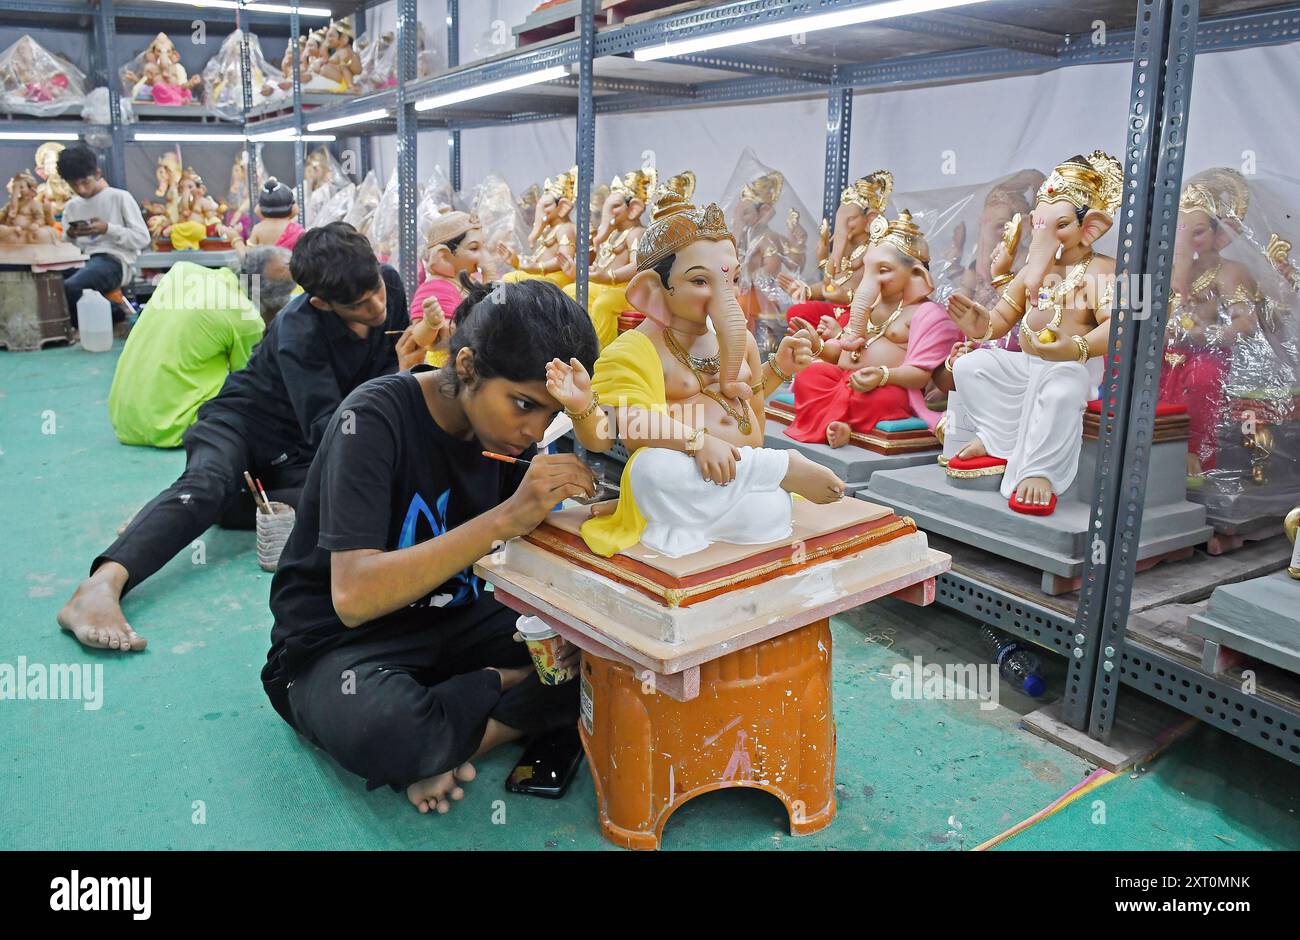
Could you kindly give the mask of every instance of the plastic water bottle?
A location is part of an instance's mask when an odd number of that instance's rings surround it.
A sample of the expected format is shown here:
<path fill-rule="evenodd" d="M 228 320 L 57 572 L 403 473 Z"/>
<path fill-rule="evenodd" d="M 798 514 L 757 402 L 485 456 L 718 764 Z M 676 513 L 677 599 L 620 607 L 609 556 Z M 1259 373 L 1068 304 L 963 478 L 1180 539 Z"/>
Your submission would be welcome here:
<path fill-rule="evenodd" d="M 1032 697 L 1041 696 L 1045 690 L 1045 684 L 1039 673 L 1040 665 L 1037 656 L 1024 647 L 1018 640 L 1000 633 L 985 625 L 981 630 L 981 635 L 988 649 L 992 652 L 1002 677 L 1016 689 Z"/>
<path fill-rule="evenodd" d="M 109 351 L 112 347 L 113 338 L 111 304 L 104 296 L 93 290 L 88 289 L 83 291 L 77 305 L 77 314 L 81 348 L 91 352 L 100 352 Z"/>

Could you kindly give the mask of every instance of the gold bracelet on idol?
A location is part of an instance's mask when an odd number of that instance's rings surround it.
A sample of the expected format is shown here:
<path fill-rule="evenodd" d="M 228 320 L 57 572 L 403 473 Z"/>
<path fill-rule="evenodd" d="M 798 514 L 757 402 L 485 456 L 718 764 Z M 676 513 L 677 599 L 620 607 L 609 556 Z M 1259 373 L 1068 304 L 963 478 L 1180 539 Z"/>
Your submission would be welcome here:
<path fill-rule="evenodd" d="M 582 412 L 574 413 L 565 407 L 565 413 L 575 424 L 586 419 L 592 415 L 599 406 L 599 396 L 597 391 L 593 390 L 590 404 Z"/>

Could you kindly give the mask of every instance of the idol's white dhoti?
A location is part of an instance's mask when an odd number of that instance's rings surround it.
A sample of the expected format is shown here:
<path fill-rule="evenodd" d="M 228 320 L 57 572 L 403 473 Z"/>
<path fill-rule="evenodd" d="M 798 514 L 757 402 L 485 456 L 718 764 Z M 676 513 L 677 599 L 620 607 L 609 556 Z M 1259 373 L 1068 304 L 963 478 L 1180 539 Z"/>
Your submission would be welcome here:
<path fill-rule="evenodd" d="M 647 548 L 673 558 L 700 551 L 716 541 L 738 544 L 759 544 L 787 538 L 792 532 L 792 498 L 780 485 L 788 470 L 790 450 L 741 447 L 735 479 L 724 487 L 704 479 L 694 459 L 681 452 L 660 448 L 644 448 L 635 454 L 628 472 L 636 507 L 647 522 L 639 542 Z"/>
<path fill-rule="evenodd" d="M 1094 357 L 1085 364 L 1074 362 L 1051 362 L 1025 353 L 982 347 L 955 360 L 954 379 L 961 401 L 989 455 L 1008 460 L 1001 487 L 1002 496 L 1010 499 L 1020 482 L 1031 477 L 1046 478 L 1058 495 L 1070 486 L 1077 474 L 1080 451 L 1083 413 L 1101 378 L 1103 357 Z"/>

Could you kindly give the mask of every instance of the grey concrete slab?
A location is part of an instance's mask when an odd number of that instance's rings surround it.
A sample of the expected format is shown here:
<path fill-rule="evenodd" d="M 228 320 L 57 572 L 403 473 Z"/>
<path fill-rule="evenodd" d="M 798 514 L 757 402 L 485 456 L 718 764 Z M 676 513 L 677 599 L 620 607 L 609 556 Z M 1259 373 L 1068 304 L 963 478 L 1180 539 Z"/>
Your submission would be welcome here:
<path fill-rule="evenodd" d="M 1089 504 L 1078 497 L 1078 487 L 1072 485 L 1058 500 L 1056 511 L 1050 516 L 1030 516 L 1011 511 L 1001 493 L 956 488 L 950 484 L 941 466 L 933 465 L 874 473 L 862 498 L 890 506 L 898 513 L 912 516 L 922 528 L 1067 579 L 1081 575 L 1088 547 Z M 1213 532 L 1204 522 L 1204 508 L 1183 500 L 1162 503 L 1148 501 L 1144 509 L 1138 552 L 1138 561 L 1205 542 Z"/>
<path fill-rule="evenodd" d="M 1300 673 L 1300 580 L 1293 579 L 1285 570 L 1252 580 L 1218 586 L 1213 592 L 1204 612 L 1188 616 L 1188 630 L 1228 649 L 1245 654 L 1293 673 Z"/>
<path fill-rule="evenodd" d="M 939 452 L 937 448 L 918 452 L 890 455 L 879 454 L 851 444 L 840 448 L 831 448 L 827 445 L 794 441 L 784 434 L 784 426 L 775 421 L 769 420 L 764 442 L 768 448 L 797 450 L 819 464 L 828 467 L 847 483 L 867 483 L 876 470 L 897 469 L 935 463 Z"/>

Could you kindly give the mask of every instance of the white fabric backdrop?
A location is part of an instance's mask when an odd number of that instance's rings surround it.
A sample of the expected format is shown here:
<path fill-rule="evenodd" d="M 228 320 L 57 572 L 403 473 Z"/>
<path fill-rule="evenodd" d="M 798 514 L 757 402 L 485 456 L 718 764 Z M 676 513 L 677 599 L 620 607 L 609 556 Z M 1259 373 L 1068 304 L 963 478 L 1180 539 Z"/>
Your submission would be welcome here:
<path fill-rule="evenodd" d="M 1047 171 L 1065 157 L 1099 148 L 1122 157 L 1131 70 L 1129 63 L 1066 68 L 1041 74 L 925 88 L 857 94 L 854 101 L 850 174 L 855 177 L 884 166 L 894 172 L 899 193 L 980 184 L 1025 166 Z M 596 129 L 596 182 L 641 164 L 643 151 L 653 150 L 659 171 L 670 175 L 688 167 L 698 173 L 698 199 L 717 200 L 745 146 L 752 146 L 760 160 L 782 171 L 800 198 L 816 211 L 822 203 L 826 102 L 818 99 L 599 117 Z M 1300 97 L 1287 92 L 1300 84 L 1300 42 L 1287 45 L 1204 54 L 1196 59 L 1186 166 L 1189 174 L 1216 164 L 1293 176 L 1300 159 L 1294 128 L 1300 127 Z M 568 120 L 462 132 L 462 186 L 468 191 L 489 171 L 502 175 L 516 192 L 574 163 L 574 121 Z M 426 178 L 436 162 L 445 165 L 446 134 L 429 132 L 419 135 L 418 178 Z M 386 176 L 393 166 L 393 138 L 376 140 L 375 166 Z M 462 46 L 468 48 L 471 33 L 462 26 Z M 516 0 L 492 0 L 508 7 Z"/>

